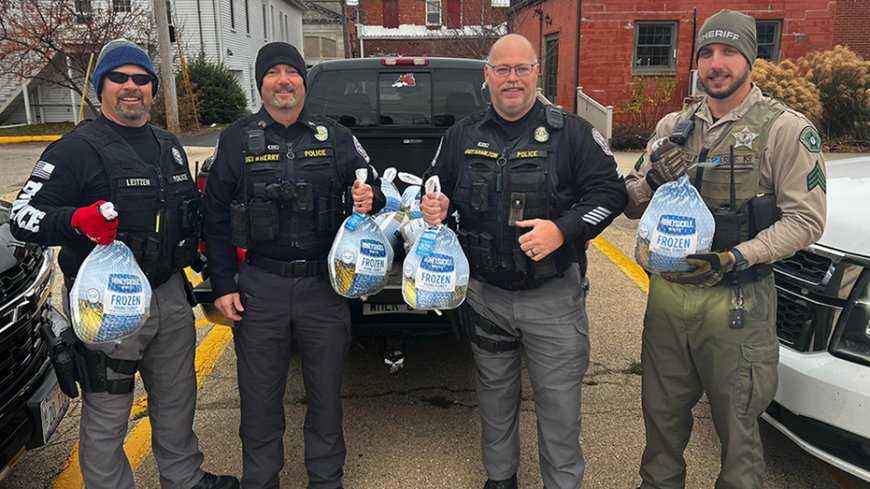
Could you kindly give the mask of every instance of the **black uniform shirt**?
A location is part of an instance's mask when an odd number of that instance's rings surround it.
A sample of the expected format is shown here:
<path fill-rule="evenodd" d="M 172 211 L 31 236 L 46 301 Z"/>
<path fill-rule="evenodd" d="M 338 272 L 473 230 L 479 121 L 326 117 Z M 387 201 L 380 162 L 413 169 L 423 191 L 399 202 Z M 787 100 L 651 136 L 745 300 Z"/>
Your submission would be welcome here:
<path fill-rule="evenodd" d="M 554 150 L 557 179 L 557 200 L 554 208 L 559 210 L 554 222 L 562 232 L 566 243 L 580 243 L 593 239 L 611 223 L 623 210 L 627 203 L 627 194 L 623 177 L 605 140 L 588 122 L 572 114 L 567 114 L 561 129 L 562 133 Z M 450 128 L 444 138 L 438 155 L 427 175 L 438 174 L 442 185 L 442 190 L 450 199 L 456 187 L 460 166 L 466 162 L 465 132 L 475 126 L 482 132 L 493 135 L 501 147 L 509 147 L 505 142 L 505 136 L 511 136 L 515 127 L 523 131 L 532 131 L 539 126 L 548 126 L 545 106 L 537 101 L 528 114 L 519 120 L 517 125 L 510 124 L 506 134 L 493 109 L 461 121 Z"/>
<path fill-rule="evenodd" d="M 244 200 L 243 157 L 245 146 L 243 135 L 250 124 L 258 125 L 265 130 L 267 144 L 276 136 L 286 142 L 292 143 L 302 137 L 313 137 L 317 124 L 304 109 L 295 124 L 287 126 L 275 121 L 262 106 L 260 111 L 252 116 L 239 119 L 221 132 L 215 158 L 210 170 L 203 204 L 204 212 L 204 233 L 212 287 L 218 297 L 238 291 L 234 278 L 237 271 L 237 251 L 230 241 L 231 234 L 229 206 L 233 201 Z M 354 169 L 369 168 L 369 177 L 367 181 L 372 187 L 374 195 L 372 213 L 381 209 L 386 203 L 375 169 L 368 164 L 367 158 L 350 131 L 335 123 L 335 131 L 330 140 L 334 146 L 335 162 L 343 185 L 350 187 L 355 179 Z M 270 242 L 258 244 L 256 254 L 283 261 L 322 259 L 328 250 L 304 250 L 292 247 L 285 243 Z"/>
<path fill-rule="evenodd" d="M 93 205 L 97 200 L 111 200 L 111 189 L 104 165 L 95 149 L 81 137 L 71 137 L 67 135 L 52 144 L 43 152 L 31 175 L 13 204 L 11 229 L 14 236 L 20 240 L 34 242 L 47 246 L 62 246 L 58 261 L 64 275 L 74 277 L 84 259 L 96 245 L 89 239 L 78 233 L 71 225 L 72 216 L 78 208 Z M 101 116 L 91 124 L 107 124 L 118 132 L 144 161 L 158 163 L 159 145 L 149 124 L 136 128 L 121 126 Z"/>

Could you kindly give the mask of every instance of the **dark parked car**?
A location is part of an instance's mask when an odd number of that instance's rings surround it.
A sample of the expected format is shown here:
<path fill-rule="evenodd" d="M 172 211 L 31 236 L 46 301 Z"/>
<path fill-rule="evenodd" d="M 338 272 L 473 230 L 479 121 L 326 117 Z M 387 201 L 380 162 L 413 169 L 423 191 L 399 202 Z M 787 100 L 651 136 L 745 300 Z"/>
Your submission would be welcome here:
<path fill-rule="evenodd" d="M 67 326 L 66 319 L 50 304 L 50 297 L 53 268 L 53 256 L 51 250 L 32 243 L 23 243 L 14 239 L 10 231 L 10 205 L 0 200 L 0 481 L 4 478 L 14 463 L 26 450 L 46 444 L 67 410 L 70 399 L 61 392 L 49 358 L 49 348 L 40 331 L 45 325 L 59 331 Z"/>
<path fill-rule="evenodd" d="M 485 61 L 445 58 L 367 58 L 330 61 L 313 66 L 307 76 L 306 109 L 312 113 L 327 116 L 350 128 L 364 147 L 376 169 L 381 173 L 387 168 L 394 167 L 399 171 L 421 176 L 433 160 L 441 138 L 449 127 L 457 121 L 488 106 L 489 94 L 483 87 Z M 432 312 L 416 311 L 407 306 L 402 299 L 400 269 L 404 256 L 396 256 L 390 284 L 379 294 L 369 297 L 367 301 L 351 300 L 351 310 L 354 334 L 385 332 L 392 341 L 387 351 L 401 361 L 401 339 L 408 334 L 456 329 L 455 313 L 450 312 L 440 316 Z M 226 323 L 211 304 L 214 299 L 208 282 L 204 281 L 196 289 L 197 297 L 209 320 Z M 203 189 L 211 162 L 208 158 L 200 170 L 198 180 Z M 395 181 L 401 192 L 406 184 Z"/>

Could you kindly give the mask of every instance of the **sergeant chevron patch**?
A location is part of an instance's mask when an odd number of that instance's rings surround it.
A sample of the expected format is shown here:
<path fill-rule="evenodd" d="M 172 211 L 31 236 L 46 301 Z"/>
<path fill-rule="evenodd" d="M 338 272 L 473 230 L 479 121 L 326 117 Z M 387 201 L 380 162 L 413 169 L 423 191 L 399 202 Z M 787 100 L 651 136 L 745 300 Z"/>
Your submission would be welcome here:
<path fill-rule="evenodd" d="M 826 194 L 826 177 L 817 159 L 813 169 L 808 173 L 807 178 L 807 192 L 812 191 L 815 187 L 819 187 Z"/>

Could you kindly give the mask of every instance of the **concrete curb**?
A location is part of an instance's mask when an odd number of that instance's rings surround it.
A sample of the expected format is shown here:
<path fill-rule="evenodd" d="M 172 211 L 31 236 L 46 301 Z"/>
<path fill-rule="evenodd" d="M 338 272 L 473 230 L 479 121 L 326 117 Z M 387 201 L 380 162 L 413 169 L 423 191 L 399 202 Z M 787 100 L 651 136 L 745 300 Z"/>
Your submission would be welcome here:
<path fill-rule="evenodd" d="M 0 137 L 0 144 L 9 144 L 33 142 L 52 142 L 60 139 L 63 135 L 35 135 L 33 136 L 12 136 Z"/>

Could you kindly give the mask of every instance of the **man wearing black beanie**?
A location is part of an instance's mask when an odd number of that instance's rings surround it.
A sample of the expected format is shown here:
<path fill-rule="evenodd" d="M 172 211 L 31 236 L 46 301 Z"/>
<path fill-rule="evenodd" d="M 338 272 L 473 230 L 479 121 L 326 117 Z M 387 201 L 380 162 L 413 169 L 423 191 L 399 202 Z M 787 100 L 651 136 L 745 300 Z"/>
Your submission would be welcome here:
<path fill-rule="evenodd" d="M 252 489 L 280 487 L 279 473 L 284 464 L 283 438 L 285 429 L 283 401 L 292 340 L 299 344 L 308 407 L 304 424 L 305 460 L 310 489 L 340 489 L 346 452 L 342 428 L 341 381 L 345 354 L 350 342 L 350 316 L 346 300 L 335 293 L 326 274 L 326 257 L 342 220 L 352 209 L 360 213 L 379 210 L 386 203 L 375 171 L 361 145 L 347 129 L 326 118 L 310 115 L 305 109 L 305 62 L 294 46 L 277 41 L 261 48 L 257 57 L 255 75 L 264 105 L 257 113 L 238 120 L 222 131 L 206 189 L 204 234 L 216 307 L 236 324 L 234 338 L 241 405 L 240 436 L 243 448 L 243 488 Z M 238 269 L 236 247 L 247 248 L 246 262 Z M 366 184 L 355 180 L 355 170 L 367 170 Z"/>

